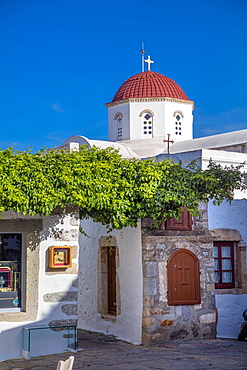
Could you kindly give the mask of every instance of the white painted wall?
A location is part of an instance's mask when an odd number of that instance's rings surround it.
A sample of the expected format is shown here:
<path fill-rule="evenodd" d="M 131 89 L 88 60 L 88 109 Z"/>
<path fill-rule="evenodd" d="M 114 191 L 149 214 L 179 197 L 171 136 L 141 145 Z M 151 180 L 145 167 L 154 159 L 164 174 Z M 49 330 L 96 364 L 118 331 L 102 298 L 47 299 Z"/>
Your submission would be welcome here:
<path fill-rule="evenodd" d="M 125 228 L 121 231 L 112 231 L 111 235 L 116 237 L 119 250 L 119 266 L 117 269 L 117 273 L 120 283 L 121 314 L 116 317 L 116 321 L 112 322 L 102 318 L 98 311 L 98 267 L 99 237 L 108 235 L 105 227 L 98 223 L 94 223 L 90 220 L 83 220 L 81 224 L 83 229 L 90 237 L 89 238 L 81 234 L 80 239 L 80 270 L 79 275 L 78 298 L 79 317 L 78 318 L 78 328 L 108 334 L 135 344 L 141 344 L 142 314 L 142 292 L 143 288 L 142 265 L 142 259 L 141 236 L 140 225 L 136 228 Z"/>
<path fill-rule="evenodd" d="M 14 322 L 2 322 L 4 321 L 0 322 L 0 337 L 1 341 L 0 354 L 0 362 L 8 359 L 15 358 L 20 358 L 21 356 L 22 335 L 22 331 L 23 323 Z"/>
<path fill-rule="evenodd" d="M 61 307 L 66 304 L 75 304 L 78 302 L 44 302 L 43 295 L 49 293 L 73 291 L 77 291 L 77 288 L 72 287 L 72 282 L 77 278 L 77 274 L 71 274 L 61 273 L 54 275 L 46 275 L 47 257 L 47 248 L 52 245 L 60 246 L 58 245 L 78 246 L 78 226 L 72 226 L 70 222 L 72 214 L 65 216 L 62 220 L 59 215 L 44 217 L 43 222 L 44 229 L 40 234 L 41 241 L 39 247 L 39 254 L 40 260 L 38 290 L 39 288 L 38 310 L 37 319 L 33 322 L 20 322 L 0 321 L 0 338 L 1 342 L 0 351 L 0 361 L 22 357 L 22 337 L 23 327 L 48 325 L 49 321 L 64 319 L 64 320 L 73 319 L 77 319 L 77 316 L 68 316 L 61 311 Z M 68 333 L 66 331 L 54 332 L 49 329 L 37 331 L 31 333 L 31 355 L 35 356 L 62 352 L 66 350 L 67 346 L 67 339 L 63 338 L 63 335 Z M 68 231 L 68 240 L 64 241 L 54 241 L 52 234 L 54 230 L 61 230 Z M 12 212 L 4 213 L 3 218 L 8 219 L 12 219 L 17 216 Z M 73 258 L 73 264 L 78 265 L 78 257 Z M 71 229 L 75 230 L 74 236 L 69 237 Z M 19 218 L 29 218 L 18 215 Z"/>
<path fill-rule="evenodd" d="M 170 134 L 172 140 L 173 138 L 174 142 L 193 139 L 193 114 L 192 116 L 193 107 L 192 103 L 190 104 L 183 103 L 177 102 L 165 102 L 165 135 Z M 183 113 L 182 128 L 182 135 L 175 135 L 175 124 L 176 120 L 173 116 L 176 111 L 180 111 Z"/>
<path fill-rule="evenodd" d="M 116 120 L 114 120 L 115 117 L 117 113 L 121 113 L 123 115 L 122 122 L 122 140 L 129 140 L 130 136 L 130 129 L 129 120 L 130 122 L 129 113 L 129 104 L 127 103 L 123 103 L 125 104 L 120 104 L 112 106 L 108 108 L 108 140 L 111 141 L 115 142 L 117 137 L 117 125 Z"/>
<path fill-rule="evenodd" d="M 143 138 L 143 119 L 139 114 L 144 110 L 150 110 L 154 113 L 153 120 L 153 137 L 165 137 L 169 133 L 174 141 L 188 140 L 193 138 L 193 114 L 192 116 L 193 103 L 186 103 L 174 101 L 164 101 L 152 99 L 152 101 L 132 101 L 122 104 L 115 105 L 108 107 L 108 139 L 111 141 L 116 141 L 116 128 L 117 126 L 114 118 L 117 113 L 123 113 L 123 118 L 122 122 L 123 128 L 123 136 L 122 140 L 134 140 Z M 184 114 L 182 136 L 175 135 L 175 117 L 173 117 L 175 111 L 180 111 Z"/>
<path fill-rule="evenodd" d="M 236 229 L 239 231 L 244 242 L 247 244 L 247 199 L 234 199 L 231 204 L 225 201 L 219 206 L 215 206 L 209 201 L 208 207 L 209 225 L 209 229 L 226 228 L 232 229 Z"/>
<path fill-rule="evenodd" d="M 229 338 L 236 339 L 240 331 L 241 324 L 245 321 L 242 316 L 243 311 L 247 308 L 247 294 L 241 295 L 226 294 L 220 295 L 215 295 L 216 300 L 216 304 L 218 311 L 217 338 Z"/>

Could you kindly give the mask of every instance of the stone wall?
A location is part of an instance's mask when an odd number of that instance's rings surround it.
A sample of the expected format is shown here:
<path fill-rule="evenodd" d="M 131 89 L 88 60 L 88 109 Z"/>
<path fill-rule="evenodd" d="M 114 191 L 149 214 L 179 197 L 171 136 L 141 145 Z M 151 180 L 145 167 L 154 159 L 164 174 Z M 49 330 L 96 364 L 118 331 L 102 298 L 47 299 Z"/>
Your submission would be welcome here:
<path fill-rule="evenodd" d="M 193 231 L 185 231 L 157 230 L 149 228 L 151 220 L 147 219 L 142 222 L 143 273 L 144 278 L 143 299 L 143 331 L 142 340 L 144 344 L 150 344 L 162 341 L 166 342 L 174 340 L 187 339 L 215 338 L 216 328 L 216 314 L 214 290 L 214 275 L 213 238 L 211 234 L 207 229 L 207 207 L 203 205 L 202 210 L 199 216 L 193 220 Z M 200 261 L 200 279 L 201 303 L 192 305 L 183 305 L 169 306 L 167 292 L 167 262 L 169 258 L 174 252 L 181 248 L 186 249 L 194 253 Z"/>

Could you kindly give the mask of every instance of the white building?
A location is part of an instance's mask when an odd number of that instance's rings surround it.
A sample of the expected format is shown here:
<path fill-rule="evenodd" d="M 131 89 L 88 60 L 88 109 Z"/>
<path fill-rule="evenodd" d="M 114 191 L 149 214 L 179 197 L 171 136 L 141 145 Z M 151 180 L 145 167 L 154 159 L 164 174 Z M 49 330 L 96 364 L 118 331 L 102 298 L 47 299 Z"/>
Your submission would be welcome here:
<path fill-rule="evenodd" d="M 148 71 L 136 75 L 126 80 L 113 97 L 112 102 L 106 104 L 108 109 L 108 121 L 109 139 L 108 146 L 118 147 L 124 158 L 134 157 L 141 158 L 154 157 L 159 161 L 167 158 L 169 140 L 169 147 L 170 157 L 181 160 L 185 166 L 193 160 L 204 170 L 207 166 L 210 159 L 223 166 L 238 165 L 245 162 L 242 172 L 247 173 L 246 155 L 247 130 L 243 130 L 229 133 L 196 139 L 192 138 L 193 114 L 194 102 L 190 100 L 179 86 L 173 80 L 154 72 Z M 236 338 L 242 319 L 242 312 L 247 307 L 246 264 L 245 250 L 247 241 L 245 229 L 246 193 L 236 191 L 235 198 L 232 204 L 224 203 L 220 207 L 209 204 L 208 215 L 208 226 L 215 238 L 215 254 L 220 248 L 220 254 L 223 247 L 231 253 L 231 271 L 224 272 L 222 266 L 225 262 L 222 256 L 220 262 L 220 271 L 215 271 L 215 276 L 220 273 L 220 278 L 223 282 L 220 288 L 215 289 L 215 293 L 218 312 L 218 318 L 217 333 L 218 337 Z M 87 322 L 88 315 L 79 316 L 78 323 L 79 327 L 113 334 L 127 340 L 137 343 L 141 343 L 143 319 L 138 320 L 132 315 L 130 302 L 136 302 L 136 294 L 133 290 L 133 298 L 127 290 L 121 294 L 131 298 L 126 300 L 130 305 L 123 315 L 123 306 L 121 302 L 121 308 L 122 315 L 117 316 L 113 323 L 102 316 L 97 304 L 99 293 L 95 294 L 95 304 L 90 306 L 90 326 Z M 105 142 L 93 141 L 77 136 L 66 139 L 65 143 L 74 142 L 105 147 Z M 100 228 L 94 236 L 95 245 L 105 231 Z M 124 316 L 127 321 L 125 325 L 119 324 L 123 329 L 123 333 L 117 325 Z M 140 274 L 139 279 L 133 277 L 139 285 L 143 286 L 143 274 Z M 140 318 L 143 307 L 139 299 L 139 309 L 135 308 L 135 313 L 139 312 Z M 136 228 L 137 238 L 133 248 L 141 249 L 137 242 L 140 237 Z M 131 326 L 136 328 L 130 335 L 126 334 L 126 329 Z M 125 232 L 118 236 L 116 232 L 116 238 L 125 240 Z M 134 261 L 139 266 L 142 258 L 139 253 L 139 258 Z M 95 274 L 96 275 L 98 263 L 95 255 Z M 140 333 L 133 340 L 132 333 L 136 332 Z M 126 266 L 121 265 L 124 271 L 130 262 L 128 261 Z M 78 312 L 84 311 L 82 305 Z M 123 275 L 118 267 L 118 274 Z M 91 226 L 91 233 L 95 228 Z M 125 245 L 123 252 L 127 250 Z M 215 258 L 215 264 L 219 260 Z"/>
<path fill-rule="evenodd" d="M 220 207 L 202 205 L 201 215 L 192 222 L 189 215 L 184 212 L 180 221 L 168 220 L 166 228 L 156 233 L 150 230 L 148 220 L 139 223 L 138 228 L 127 228 L 121 231 L 113 231 L 109 240 L 106 228 L 89 220 L 82 220 L 81 225 L 90 238 L 79 233 L 78 213 L 72 209 L 60 210 L 48 217 L 27 217 L 7 212 L 0 221 L 1 256 L 0 261 L 0 321 L 1 340 L 0 361 L 22 356 L 22 327 L 37 328 L 31 332 L 31 355 L 58 352 L 67 348 L 66 331 L 59 332 L 41 327 L 79 324 L 77 328 L 110 334 L 135 344 L 165 341 L 177 339 L 210 338 L 215 337 L 216 319 L 215 300 L 218 310 L 217 336 L 221 337 L 236 338 L 242 319 L 242 311 L 247 307 L 246 234 L 246 194 L 238 192 L 232 204 L 223 203 Z M 153 157 L 158 161 L 170 156 L 186 164 L 193 160 L 205 170 L 210 158 L 223 165 L 237 165 L 247 160 L 247 130 L 197 139 L 193 139 L 193 113 L 194 103 L 174 81 L 156 72 L 147 71 L 138 74 L 125 81 L 116 93 L 112 101 L 107 104 L 108 112 L 109 141 L 90 140 L 82 136 L 73 136 L 64 141 L 63 147 L 74 148 L 84 144 L 101 148 L 116 147 L 125 158 L 144 158 Z M 170 293 L 174 286 L 171 263 L 176 257 L 179 262 L 185 260 L 193 270 L 196 278 L 190 281 L 192 293 L 181 300 L 178 293 L 176 298 Z M 56 253 L 66 264 L 61 266 L 52 261 Z M 7 252 L 14 252 L 14 257 L 7 257 Z M 67 265 L 69 255 L 72 259 L 71 264 Z M 246 164 L 242 172 L 247 172 Z"/>

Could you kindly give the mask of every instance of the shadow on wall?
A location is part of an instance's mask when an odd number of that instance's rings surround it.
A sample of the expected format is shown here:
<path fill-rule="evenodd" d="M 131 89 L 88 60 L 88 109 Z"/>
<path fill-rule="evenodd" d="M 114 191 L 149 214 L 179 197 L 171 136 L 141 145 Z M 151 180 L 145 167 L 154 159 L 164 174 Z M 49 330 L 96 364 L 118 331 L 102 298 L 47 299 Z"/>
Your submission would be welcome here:
<path fill-rule="evenodd" d="M 41 327 L 52 326 L 73 325 L 77 325 L 77 280 L 74 280 L 68 292 L 63 292 L 47 293 L 42 297 L 43 303 L 41 303 L 42 309 L 39 316 L 43 317 L 42 319 L 32 322 L 17 322 L 15 323 L 0 321 L 1 334 L 0 361 L 22 357 L 23 331 L 24 326 L 25 328 L 37 327 L 37 330 L 32 330 L 30 335 L 31 351 L 31 356 L 37 356 L 64 352 L 62 351 L 67 351 L 68 341 L 73 343 L 73 339 L 70 333 L 68 339 L 68 329 L 62 328 L 41 329 Z"/>
<path fill-rule="evenodd" d="M 51 215 L 43 218 L 44 224 L 48 218 L 49 222 L 47 225 L 44 225 L 44 232 L 41 233 L 40 238 L 40 242 L 51 238 L 55 241 L 78 241 L 78 232 L 77 234 L 78 229 L 79 219 L 78 210 L 76 207 L 68 205 L 66 208 L 62 209 L 58 207 L 54 209 Z M 64 225 L 69 219 L 70 221 L 69 229 L 58 227 L 58 221 L 57 217 L 59 217 L 59 224 Z"/>

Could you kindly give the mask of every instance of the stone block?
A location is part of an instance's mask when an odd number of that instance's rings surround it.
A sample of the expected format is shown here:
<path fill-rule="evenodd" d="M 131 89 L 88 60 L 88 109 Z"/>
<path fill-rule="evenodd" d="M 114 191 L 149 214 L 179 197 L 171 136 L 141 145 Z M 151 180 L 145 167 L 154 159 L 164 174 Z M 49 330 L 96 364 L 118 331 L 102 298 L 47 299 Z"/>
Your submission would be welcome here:
<path fill-rule="evenodd" d="M 77 315 L 77 307 L 78 309 L 77 305 L 73 304 L 66 304 L 68 305 L 63 305 L 61 309 L 62 309 L 62 312 L 66 314 L 68 316 L 73 315 Z"/>
<path fill-rule="evenodd" d="M 164 339 L 164 333 L 160 333 L 159 332 L 151 334 L 151 338 L 150 336 L 151 341 L 163 341 Z"/>
<path fill-rule="evenodd" d="M 226 228 L 222 229 L 215 229 L 211 230 L 212 235 L 214 236 L 215 240 L 221 240 L 226 241 L 224 240 L 237 241 L 241 241 L 242 239 L 240 234 L 238 230 L 234 229 L 229 229 Z"/>
<path fill-rule="evenodd" d="M 208 219 L 208 213 L 206 211 L 202 211 L 200 215 L 200 219 L 204 221 L 207 221 Z"/>
<path fill-rule="evenodd" d="M 157 276 L 157 266 L 155 262 L 146 262 L 144 265 L 144 276 L 148 277 Z"/>
<path fill-rule="evenodd" d="M 199 322 L 203 324 L 208 324 L 216 322 L 216 313 L 207 313 L 209 314 L 200 315 L 199 318 Z"/>
<path fill-rule="evenodd" d="M 183 339 L 185 339 L 189 334 L 188 330 L 182 328 L 182 329 L 177 330 L 171 333 L 170 338 L 170 340 Z"/>
<path fill-rule="evenodd" d="M 162 243 L 158 243 L 156 246 L 156 250 L 157 249 L 165 250 L 166 249 L 166 245 Z"/>
<path fill-rule="evenodd" d="M 49 326 L 54 326 L 71 325 L 77 325 L 77 320 L 75 319 L 62 319 L 60 320 L 53 320 L 48 323 Z M 56 331 L 69 330 L 66 328 L 53 328 L 50 330 Z"/>
<path fill-rule="evenodd" d="M 200 212 L 201 211 L 208 211 L 208 203 L 204 203 L 200 202 L 199 205 Z"/>
<path fill-rule="evenodd" d="M 144 261 L 149 261 L 156 260 L 156 251 L 153 250 L 151 251 L 146 252 L 143 256 L 144 256 Z"/>
<path fill-rule="evenodd" d="M 77 301 L 77 292 L 73 291 L 69 292 L 60 292 L 48 293 L 43 296 L 44 302 L 53 302 L 70 301 Z"/>
<path fill-rule="evenodd" d="M 157 294 L 157 279 L 155 278 L 144 278 L 144 295 L 151 296 L 153 296 Z"/>
<path fill-rule="evenodd" d="M 191 328 L 194 339 L 195 337 L 196 339 L 199 335 L 199 331 L 200 331 L 198 326 L 194 323 L 193 322 Z"/>
<path fill-rule="evenodd" d="M 162 320 L 160 324 L 160 326 L 165 327 L 167 327 L 173 325 L 174 321 L 175 320 Z"/>
<path fill-rule="evenodd" d="M 150 309 L 150 315 L 163 315 L 168 313 L 168 311 L 166 311 L 162 308 L 158 307 L 154 307 L 156 308 Z"/>
<path fill-rule="evenodd" d="M 117 244 L 117 240 L 115 236 L 109 235 L 107 236 L 101 236 L 99 240 L 99 246 L 102 247 L 107 247 L 116 246 Z"/>
<path fill-rule="evenodd" d="M 202 230 L 203 228 L 203 226 L 201 222 L 200 221 L 196 221 L 195 219 L 194 224 L 194 228 L 197 230 Z"/>
<path fill-rule="evenodd" d="M 183 321 L 188 321 L 191 317 L 191 313 L 190 309 L 186 306 L 182 306 L 182 313 Z"/>
<path fill-rule="evenodd" d="M 166 267 L 167 263 L 165 262 L 159 262 L 158 266 L 159 272 L 159 291 L 160 297 L 159 295 L 160 301 L 161 302 L 167 302 L 167 269 Z"/>
<path fill-rule="evenodd" d="M 209 267 L 213 267 L 214 265 L 214 259 L 212 258 L 205 258 L 204 261 L 205 266 Z"/>
<path fill-rule="evenodd" d="M 143 301 L 143 305 L 145 306 L 149 306 L 149 307 L 154 305 L 154 297 L 144 297 Z"/>
<path fill-rule="evenodd" d="M 151 250 L 155 248 L 154 247 L 152 243 L 146 243 L 145 246 L 146 251 L 147 250 Z"/>
<path fill-rule="evenodd" d="M 155 318 L 143 318 L 142 322 L 142 326 L 145 327 L 149 327 L 155 325 L 157 323 L 157 319 Z"/>
<path fill-rule="evenodd" d="M 205 325 L 202 330 L 202 334 L 203 338 L 208 338 L 212 339 L 215 338 L 215 327 L 210 325 Z"/>
<path fill-rule="evenodd" d="M 207 291 L 211 292 L 215 290 L 215 287 L 214 283 L 212 284 L 208 284 L 207 287 Z"/>
<path fill-rule="evenodd" d="M 150 315 L 150 308 L 146 306 L 143 306 L 143 310 L 142 313 L 143 317 L 149 317 Z"/>

